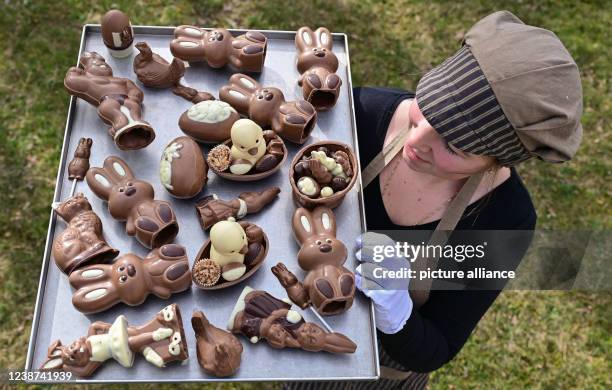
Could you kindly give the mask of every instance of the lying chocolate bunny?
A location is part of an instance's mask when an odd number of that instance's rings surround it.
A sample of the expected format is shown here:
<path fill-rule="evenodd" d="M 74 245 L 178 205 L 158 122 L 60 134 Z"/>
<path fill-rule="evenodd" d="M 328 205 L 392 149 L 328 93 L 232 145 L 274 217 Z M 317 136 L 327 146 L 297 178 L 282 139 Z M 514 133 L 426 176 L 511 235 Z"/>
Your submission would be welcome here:
<path fill-rule="evenodd" d="M 90 168 L 86 175 L 86 180 L 89 186 L 96 195 L 102 199 L 107 201 L 110 214 L 117 220 L 126 221 L 126 231 L 128 235 L 136 237 L 140 243 L 148 248 L 155 248 L 173 241 L 180 230 L 174 213 L 169 203 L 164 201 L 154 200 L 154 190 L 150 183 L 135 178 L 130 168 L 121 158 L 114 156 L 109 156 L 105 160 L 102 168 Z"/>
<path fill-rule="evenodd" d="M 185 248 L 175 244 L 168 244 L 152 251 L 143 259 L 131 253 L 121 256 L 112 264 L 96 264 L 80 268 L 70 274 L 69 280 L 72 287 L 76 289 L 72 298 L 73 305 L 80 311 L 84 313 L 96 313 L 107 309 L 120 302 L 133 306 L 143 303 L 149 294 L 153 294 L 163 299 L 168 299 L 171 295 L 188 289 L 191 284 L 191 274 Z"/>
<path fill-rule="evenodd" d="M 111 125 L 108 131 L 117 147 L 122 150 L 131 150 L 143 148 L 150 144 L 155 139 L 155 133 L 151 125 L 142 119 L 142 103 L 144 98 L 143 93 L 131 80 L 125 78 L 113 77 L 112 69 L 101 55 L 96 52 L 84 52 L 79 59 L 79 67 L 72 67 L 67 71 L 64 81 L 64 86 L 70 94 L 78 97 L 97 107 L 99 117 L 106 123 Z"/>
<path fill-rule="evenodd" d="M 294 234 L 301 247 L 298 253 L 298 263 L 302 269 L 308 272 L 302 284 L 293 273 L 289 271 L 283 263 L 278 263 L 272 271 L 286 291 L 290 299 L 303 309 L 312 304 L 320 314 L 325 315 L 339 314 L 349 309 L 352 305 L 355 292 L 355 279 L 354 274 L 343 266 L 348 254 L 346 246 L 336 238 L 336 220 L 333 212 L 330 208 L 320 206 L 311 211 L 304 208 L 298 208 L 293 215 L 292 226 Z"/>
<path fill-rule="evenodd" d="M 331 108 L 336 104 L 342 82 L 340 78 L 336 73 L 338 66 L 338 60 L 336 56 L 332 51 L 333 39 L 331 34 L 327 28 L 321 27 L 314 32 L 308 27 L 301 27 L 296 34 L 295 44 L 298 51 L 297 68 L 301 75 L 297 84 L 303 88 L 303 97 L 309 102 L 318 110 L 327 110 Z"/>
<path fill-rule="evenodd" d="M 267 37 L 258 31 L 249 31 L 244 34 L 234 38 L 228 30 L 221 28 L 209 30 L 187 25 L 182 25 L 175 28 L 174 33 L 174 38 L 170 44 L 172 55 L 185 61 L 192 62 L 206 61 L 209 66 L 215 68 L 220 68 L 230 63 L 240 71 L 255 72 L 261 72 L 264 64 L 267 45 Z"/>
<path fill-rule="evenodd" d="M 317 117 L 317 113 L 311 104 L 303 100 L 287 102 L 281 90 L 277 88 L 261 86 L 255 79 L 243 74 L 233 74 L 229 80 L 229 84 L 221 88 L 219 94 L 220 100 L 227 102 L 240 113 L 247 116 L 263 128 L 269 127 L 283 138 L 295 143 L 303 144 L 314 128 Z"/>

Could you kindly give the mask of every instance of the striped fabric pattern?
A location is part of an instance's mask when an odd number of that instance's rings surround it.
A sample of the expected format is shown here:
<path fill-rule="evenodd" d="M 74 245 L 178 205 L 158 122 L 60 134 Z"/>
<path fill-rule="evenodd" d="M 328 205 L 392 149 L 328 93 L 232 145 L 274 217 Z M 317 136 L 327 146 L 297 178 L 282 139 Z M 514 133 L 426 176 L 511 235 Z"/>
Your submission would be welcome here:
<path fill-rule="evenodd" d="M 463 46 L 457 53 L 429 72 L 421 79 L 417 87 L 416 97 L 420 110 L 428 121 L 448 143 L 465 152 L 496 157 L 503 166 L 511 166 L 532 157 L 516 134 L 514 129 L 501 108 L 490 85 L 468 46 Z"/>

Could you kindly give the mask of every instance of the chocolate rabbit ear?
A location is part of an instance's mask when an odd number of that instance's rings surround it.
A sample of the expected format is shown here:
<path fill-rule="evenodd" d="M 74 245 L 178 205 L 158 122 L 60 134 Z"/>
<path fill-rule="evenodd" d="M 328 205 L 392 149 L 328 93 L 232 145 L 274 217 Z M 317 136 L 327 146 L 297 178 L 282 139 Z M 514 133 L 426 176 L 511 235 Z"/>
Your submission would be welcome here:
<path fill-rule="evenodd" d="M 113 179 L 115 183 L 120 183 L 128 179 L 133 179 L 134 175 L 130 168 L 125 161 L 120 158 L 116 156 L 108 156 L 104 162 L 103 167 L 107 172 Z"/>
<path fill-rule="evenodd" d="M 315 234 L 315 222 L 309 210 L 304 208 L 300 207 L 294 213 L 292 220 L 292 227 L 294 235 L 296 239 L 300 245 L 304 243 L 307 239 Z"/>
<path fill-rule="evenodd" d="M 296 35 L 296 41 L 295 41 L 297 49 L 301 52 L 304 52 L 311 49 L 311 48 L 315 47 L 316 43 L 316 39 L 314 33 L 309 27 L 305 26 L 299 29 Z"/>
<path fill-rule="evenodd" d="M 312 211 L 312 216 L 314 227 L 315 233 L 320 234 L 326 234 L 335 237 L 336 235 L 336 220 L 335 215 L 331 209 L 327 207 L 319 206 Z"/>
<path fill-rule="evenodd" d="M 107 201 L 109 199 L 112 188 L 115 183 L 112 181 L 113 179 L 105 169 L 99 168 L 94 167 L 89 169 L 86 174 L 86 181 L 91 190 L 99 197 Z"/>
<path fill-rule="evenodd" d="M 224 101 L 230 104 L 238 111 L 242 113 L 247 113 L 249 109 L 249 99 L 260 86 L 257 81 L 246 75 L 238 73 L 231 76 L 229 80 L 229 84 L 221 87 L 219 94 L 220 100 Z"/>
<path fill-rule="evenodd" d="M 105 310 L 119 302 L 119 297 L 118 292 L 114 286 L 108 280 L 89 284 L 78 289 L 73 295 L 72 302 L 76 309 L 84 313 L 95 313 Z"/>
<path fill-rule="evenodd" d="M 47 355 L 47 359 L 43 363 L 40 368 L 40 370 L 45 371 L 50 371 L 63 370 L 64 364 L 61 355 L 62 351 L 61 348 L 62 344 L 60 340 L 55 340 L 50 346 Z"/>
<path fill-rule="evenodd" d="M 357 350 L 357 345 L 351 340 L 346 336 L 342 334 L 333 332 L 335 333 L 325 333 L 325 341 L 322 349 L 327 352 L 334 353 L 353 353 Z"/>
<path fill-rule="evenodd" d="M 205 32 L 205 30 L 186 25 L 182 25 L 175 28 L 174 33 L 175 39 L 171 40 L 170 49 L 173 56 L 188 61 L 202 61 L 205 57 L 204 49 L 202 44 Z"/>
<path fill-rule="evenodd" d="M 319 47 L 325 48 L 329 50 L 331 50 L 333 45 L 333 40 L 332 36 L 330 32 L 327 28 L 323 27 L 319 27 L 315 32 L 316 41 L 316 45 Z"/>
<path fill-rule="evenodd" d="M 73 288 L 78 289 L 92 284 L 93 283 L 100 283 L 108 280 L 108 274 L 110 271 L 110 265 L 97 264 L 81 268 L 76 270 L 71 273 L 69 277 L 69 282 Z"/>

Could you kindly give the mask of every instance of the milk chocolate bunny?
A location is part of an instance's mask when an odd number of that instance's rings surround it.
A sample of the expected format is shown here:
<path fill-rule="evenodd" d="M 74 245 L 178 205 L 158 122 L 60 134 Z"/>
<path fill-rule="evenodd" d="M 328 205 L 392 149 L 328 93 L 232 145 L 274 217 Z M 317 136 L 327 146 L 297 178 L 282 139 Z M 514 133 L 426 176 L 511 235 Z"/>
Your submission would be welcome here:
<path fill-rule="evenodd" d="M 314 32 L 308 27 L 302 27 L 297 31 L 295 43 L 298 51 L 297 68 L 301 75 L 297 85 L 302 86 L 304 99 L 308 101 L 318 110 L 327 110 L 333 107 L 336 103 L 342 82 L 339 76 L 335 73 L 338 68 L 338 59 L 332 51 L 333 40 L 331 34 L 328 29 L 321 27 Z"/>
<path fill-rule="evenodd" d="M 149 248 L 154 248 L 173 241 L 177 234 L 179 229 L 175 214 L 167 201 L 154 200 L 154 189 L 149 183 L 135 178 L 130 168 L 121 158 L 114 156 L 109 156 L 105 160 L 102 168 L 92 168 L 87 172 L 86 179 L 89 186 L 96 195 L 102 199 L 107 201 L 110 214 L 117 220 L 126 221 L 126 231 L 128 235 L 135 236 L 141 244 Z"/>
<path fill-rule="evenodd" d="M 303 100 L 286 102 L 281 90 L 274 87 L 263 87 L 254 79 L 243 74 L 233 74 L 229 80 L 229 84 L 221 88 L 219 94 L 220 100 L 227 102 L 240 113 L 248 117 L 262 127 L 269 127 L 285 139 L 295 143 L 303 144 L 314 128 L 317 116 L 315 109 L 311 104 Z"/>
<path fill-rule="evenodd" d="M 112 69 L 101 55 L 95 52 L 85 52 L 80 56 L 79 67 L 71 67 L 67 72 L 63 84 L 70 94 L 81 98 L 97 107 L 99 117 L 106 123 L 111 125 L 108 131 L 117 147 L 122 150 L 130 150 L 144 148 L 154 140 L 155 133 L 151 125 L 143 120 L 141 116 L 143 98 L 143 92 L 130 80 L 125 78 L 113 77 Z"/>
<path fill-rule="evenodd" d="M 131 253 L 121 256 L 112 264 L 93 265 L 81 268 L 71 273 L 69 280 L 72 287 L 76 289 L 72 298 L 73 305 L 80 311 L 84 313 L 94 313 L 106 310 L 120 302 L 133 306 L 143 303 L 149 294 L 153 294 L 163 299 L 168 299 L 171 295 L 188 289 L 191 284 L 191 274 L 185 248 L 175 244 L 167 244 L 152 251 L 143 259 Z"/>
<path fill-rule="evenodd" d="M 229 31 L 223 28 L 208 30 L 193 26 L 183 25 L 175 28 L 174 35 L 175 39 L 171 41 L 170 48 L 173 56 L 189 62 L 197 62 L 206 61 L 210 67 L 220 68 L 230 63 L 240 71 L 255 72 L 261 72 L 264 64 L 268 39 L 261 32 L 251 31 L 234 38 Z"/>
<path fill-rule="evenodd" d="M 119 251 L 109 246 L 104 239 L 102 233 L 102 223 L 97 214 L 93 211 L 87 198 L 82 193 L 78 193 L 74 196 L 53 206 L 57 214 L 68 223 L 68 227 L 53 240 L 52 252 L 56 263 L 61 270 L 68 275 L 77 268 L 84 265 L 105 262 L 109 261 L 118 255 Z"/>
<path fill-rule="evenodd" d="M 336 238 L 336 226 L 335 215 L 331 209 L 319 206 L 311 211 L 304 208 L 298 208 L 293 215 L 292 225 L 294 234 L 301 247 L 298 253 L 298 263 L 302 269 L 308 272 L 302 285 L 295 275 L 290 272 L 282 262 L 278 264 L 271 270 L 286 290 L 290 299 L 304 309 L 311 303 L 320 314 L 327 315 L 338 314 L 347 310 L 352 306 L 355 290 L 355 283 L 354 274 L 343 266 L 347 256 L 347 247 Z"/>

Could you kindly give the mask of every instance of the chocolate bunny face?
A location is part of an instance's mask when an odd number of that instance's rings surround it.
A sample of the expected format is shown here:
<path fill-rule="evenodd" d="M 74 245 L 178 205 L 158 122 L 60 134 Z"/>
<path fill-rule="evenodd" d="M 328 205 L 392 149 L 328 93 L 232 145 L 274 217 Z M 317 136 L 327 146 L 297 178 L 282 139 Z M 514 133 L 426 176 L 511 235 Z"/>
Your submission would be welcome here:
<path fill-rule="evenodd" d="M 153 199 L 154 193 L 153 188 L 149 183 L 136 179 L 128 165 L 121 159 L 114 156 L 110 156 L 105 160 L 102 168 L 91 168 L 86 176 L 88 184 L 95 194 L 109 203 L 109 212 L 115 218 L 121 220 L 126 220 L 132 208 L 144 200 Z"/>
<path fill-rule="evenodd" d="M 141 304 L 150 293 L 166 300 L 171 294 L 183 291 L 191 285 L 191 275 L 185 248 L 174 244 L 168 244 L 152 251 L 143 259 L 133 254 L 127 254 L 119 258 L 112 264 L 93 265 L 76 270 L 70 276 L 69 281 L 75 290 L 72 300 L 74 306 L 80 311 L 86 313 L 96 313 L 107 309 L 120 302 L 133 306 Z"/>
<path fill-rule="evenodd" d="M 147 182 L 136 179 L 128 165 L 121 158 L 114 156 L 109 156 L 105 160 L 102 168 L 90 168 L 86 175 L 86 180 L 89 186 L 97 196 L 107 201 L 110 214 L 116 219 L 122 221 L 127 221 L 126 228 L 127 235 L 135 235 L 141 244 L 149 248 L 153 248 L 171 242 L 178 233 L 178 223 L 169 203 L 164 201 L 153 200 L 154 194 L 153 187 Z"/>
<path fill-rule="evenodd" d="M 340 78 L 336 73 L 339 64 L 338 59 L 332 51 L 333 40 L 330 31 L 323 27 L 319 27 L 314 33 L 309 27 L 302 27 L 297 31 L 295 43 L 298 51 L 297 66 L 298 70 L 302 75 L 297 84 L 303 88 L 303 97 L 309 102 L 318 110 L 326 110 L 331 108 L 335 105 L 339 95 L 342 82 Z"/>
<path fill-rule="evenodd" d="M 338 65 L 338 59 L 332 51 L 333 42 L 331 34 L 327 28 L 321 27 L 314 32 L 308 27 L 301 27 L 296 34 L 296 46 L 298 50 L 298 59 L 297 63 L 298 71 L 302 73 L 315 66 L 326 67 L 331 73 L 336 72 Z"/>
<path fill-rule="evenodd" d="M 294 213 L 292 221 L 292 226 L 295 237 L 301 247 L 298 253 L 298 262 L 301 268 L 307 271 L 311 270 L 323 264 L 337 265 L 340 266 L 345 262 L 348 253 L 346 247 L 341 241 L 336 238 L 336 223 L 335 216 L 332 210 L 326 207 L 319 206 L 311 211 L 304 208 L 298 208 Z"/>
<path fill-rule="evenodd" d="M 248 117 L 262 127 L 270 127 L 283 138 L 296 143 L 303 143 L 313 130 L 317 116 L 315 109 L 311 104 L 303 100 L 290 102 L 286 102 L 281 90 L 274 87 L 265 87 L 249 76 L 242 74 L 235 74 L 230 77 L 228 85 L 222 87 L 219 92 L 220 100 L 227 102 L 242 114 Z"/>

